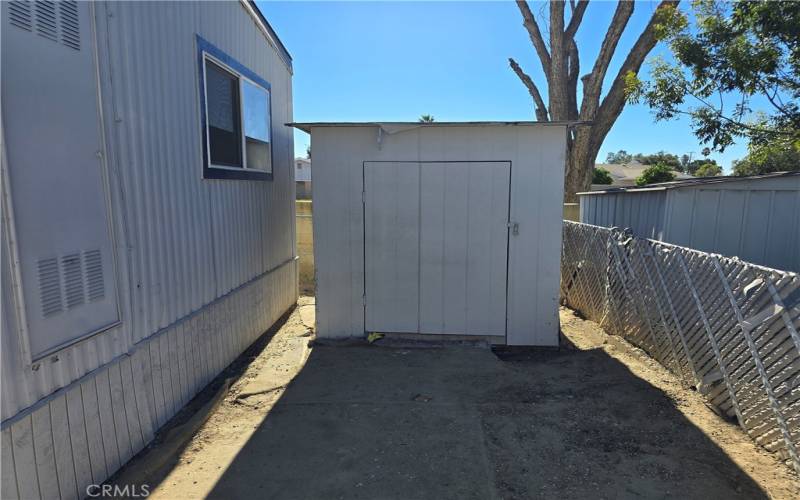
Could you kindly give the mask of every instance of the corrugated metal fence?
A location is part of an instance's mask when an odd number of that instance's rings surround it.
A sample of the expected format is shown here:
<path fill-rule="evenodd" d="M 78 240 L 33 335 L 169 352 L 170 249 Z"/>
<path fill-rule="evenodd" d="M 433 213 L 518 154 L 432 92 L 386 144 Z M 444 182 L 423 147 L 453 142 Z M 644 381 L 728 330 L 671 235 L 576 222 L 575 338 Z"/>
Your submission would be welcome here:
<path fill-rule="evenodd" d="M 621 230 L 564 221 L 561 272 L 561 302 L 602 325 L 607 332 L 621 336 L 642 349 L 703 394 L 713 406 L 737 421 L 749 436 L 769 451 L 777 452 L 800 472 L 800 344 L 800 278 L 797 274 L 765 268 L 742 261 L 651 240 L 636 238 Z"/>

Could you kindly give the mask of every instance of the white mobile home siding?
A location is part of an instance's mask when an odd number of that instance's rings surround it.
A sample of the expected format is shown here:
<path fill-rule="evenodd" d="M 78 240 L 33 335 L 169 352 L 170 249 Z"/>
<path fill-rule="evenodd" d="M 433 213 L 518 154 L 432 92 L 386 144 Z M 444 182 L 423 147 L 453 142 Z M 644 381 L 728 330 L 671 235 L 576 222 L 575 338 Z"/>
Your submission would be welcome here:
<path fill-rule="evenodd" d="M 283 124 L 292 119 L 291 68 L 247 2 L 109 2 L 90 5 L 95 25 L 83 31 L 96 30 L 98 67 L 105 139 L 105 166 L 112 220 L 122 324 L 32 364 L 20 355 L 20 318 L 13 314 L 12 269 L 7 245 L 3 247 L 2 415 L 3 485 L 2 498 L 85 497 L 85 485 L 103 481 L 152 439 L 153 433 L 297 301 L 294 222 L 293 135 Z M 269 181 L 203 180 L 196 37 L 200 35 L 271 83 L 272 100 L 273 179 Z M 9 242 L 11 226 L 4 223 L 4 241 Z"/>
<path fill-rule="evenodd" d="M 362 192 L 365 161 L 420 162 L 470 162 L 503 161 L 511 163 L 511 221 L 520 222 L 519 234 L 509 238 L 508 261 L 507 342 L 512 345 L 558 345 L 558 324 L 557 309 L 566 131 L 564 125 L 468 126 L 439 124 L 379 135 L 379 126 L 338 127 L 322 126 L 312 128 L 312 148 L 314 152 L 313 181 L 317 335 L 321 337 L 345 337 L 361 335 L 365 332 L 365 231 Z"/>

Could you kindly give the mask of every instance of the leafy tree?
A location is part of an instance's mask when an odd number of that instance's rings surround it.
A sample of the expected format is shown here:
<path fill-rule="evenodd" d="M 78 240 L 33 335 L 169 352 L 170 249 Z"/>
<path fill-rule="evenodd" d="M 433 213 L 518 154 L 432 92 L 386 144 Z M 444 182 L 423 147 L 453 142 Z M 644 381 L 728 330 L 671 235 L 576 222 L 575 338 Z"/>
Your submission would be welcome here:
<path fill-rule="evenodd" d="M 800 141 L 800 16 L 800 2 L 791 1 L 725 2 L 717 0 L 695 0 L 693 4 L 694 26 L 689 25 L 687 18 L 672 25 L 672 30 L 666 34 L 676 61 L 673 65 L 660 59 L 651 66 L 651 82 L 643 83 L 632 72 L 627 75 L 627 93 L 630 102 L 644 101 L 653 108 L 657 120 L 672 119 L 680 115 L 689 115 L 695 135 L 704 143 L 710 143 L 714 150 L 722 151 L 740 136 L 764 145 L 776 140 Z M 757 96 L 764 96 L 768 103 L 766 112 L 753 114 L 750 101 Z"/>
<path fill-rule="evenodd" d="M 668 153 L 662 150 L 654 154 L 646 155 L 642 154 L 638 154 L 633 157 L 635 159 L 644 165 L 654 165 L 659 163 L 664 164 L 676 170 L 681 171 L 681 164 L 677 155 Z"/>
<path fill-rule="evenodd" d="M 674 180 L 676 176 L 673 170 L 668 166 L 664 164 L 655 164 L 644 170 L 640 176 L 636 178 L 635 182 L 637 186 L 642 186 L 655 183 L 668 182 Z"/>
<path fill-rule="evenodd" d="M 422 114 L 418 120 L 421 123 L 430 123 L 435 121 L 435 119 L 433 115 L 427 114 Z"/>
<path fill-rule="evenodd" d="M 610 173 L 607 169 L 601 168 L 594 168 L 593 171 L 592 184 L 598 184 L 609 185 L 613 183 L 613 179 Z"/>
<path fill-rule="evenodd" d="M 711 163 L 704 163 L 697 168 L 694 174 L 697 177 L 712 177 L 721 175 L 722 171 L 721 167 L 715 164 Z"/>
<path fill-rule="evenodd" d="M 307 159 L 311 160 L 311 147 L 312 146 L 308 145 L 306 151 L 306 155 Z"/>
<path fill-rule="evenodd" d="M 748 147 L 748 154 L 742 159 L 733 163 L 733 175 L 739 176 L 756 175 L 773 172 L 800 170 L 800 141 L 794 141 L 787 139 L 778 139 L 768 142 L 751 142 Z"/>
<path fill-rule="evenodd" d="M 589 74 L 580 77 L 579 51 L 575 38 L 588 5 L 588 0 L 550 0 L 549 5 L 549 19 L 543 33 L 549 38 L 546 42 L 538 21 L 526 0 L 517 0 L 523 23 L 540 62 L 547 85 L 547 104 L 534 81 L 513 58 L 508 59 L 510 66 L 528 90 L 533 100 L 536 119 L 540 121 L 586 121 L 586 124 L 572 128 L 569 132 L 567 143 L 567 167 L 565 173 L 565 201 L 577 201 L 576 192 L 588 190 L 595 160 L 604 139 L 622 111 L 626 101 L 626 75 L 636 75 L 646 57 L 661 37 L 674 30 L 673 26 L 680 17 L 676 15 L 677 0 L 662 0 L 655 9 L 647 24 L 625 56 L 604 97 L 602 97 L 602 86 L 618 44 L 636 5 L 630 1 L 619 1 Z M 569 20 L 564 16 L 568 4 L 570 8 Z M 581 83 L 581 95 L 578 89 L 579 79 Z M 591 29 L 596 30 L 598 26 L 592 25 Z"/>
<path fill-rule="evenodd" d="M 611 152 L 607 153 L 606 163 L 611 164 L 626 164 L 630 162 L 634 157 L 625 150 L 619 150 L 617 153 Z"/>
<path fill-rule="evenodd" d="M 684 172 L 688 173 L 692 175 L 698 175 L 697 172 L 700 167 L 706 165 L 711 165 L 719 167 L 721 172 L 721 168 L 714 159 L 697 159 L 689 162 L 686 166 Z"/>

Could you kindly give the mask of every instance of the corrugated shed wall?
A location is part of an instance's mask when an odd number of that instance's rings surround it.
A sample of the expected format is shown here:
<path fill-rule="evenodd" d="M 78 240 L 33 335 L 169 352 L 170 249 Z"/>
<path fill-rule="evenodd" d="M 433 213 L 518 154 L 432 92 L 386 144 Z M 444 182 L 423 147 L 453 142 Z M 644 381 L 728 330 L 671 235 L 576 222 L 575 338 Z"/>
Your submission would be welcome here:
<path fill-rule="evenodd" d="M 738 257 L 746 261 L 782 270 L 800 272 L 800 176 L 789 177 L 669 190 L 666 208 L 666 224 L 664 241 L 700 250 Z"/>
<path fill-rule="evenodd" d="M 614 193 L 583 195 L 580 200 L 581 222 L 608 227 L 630 228 L 637 236 L 654 239 L 709 252 L 740 258 L 749 262 L 781 270 L 800 272 L 800 175 L 755 179 L 680 187 L 659 191 L 634 191 Z"/>
<path fill-rule="evenodd" d="M 580 196 L 580 222 L 601 226 L 627 228 L 632 229 L 635 234 L 646 238 L 659 239 L 663 236 L 664 224 L 664 209 L 666 197 L 665 191 L 649 191 L 645 192 L 613 193 L 586 195 Z"/>
<path fill-rule="evenodd" d="M 107 156 L 123 326 L 93 337 L 29 368 L 20 358 L 17 333 L 5 328 L 2 337 L 2 416 L 4 420 L 96 368 L 127 353 L 138 342 L 170 326 L 241 285 L 277 268 L 294 268 L 294 224 L 293 140 L 291 130 L 282 124 L 291 121 L 291 73 L 239 2 L 115 2 L 95 4 Z M 265 78 L 272 86 L 273 181 L 252 181 L 202 180 L 201 137 L 195 40 L 197 33 Z M 267 303 L 255 302 L 253 308 L 283 301 L 275 291 L 265 290 Z M 4 314 L 13 303 L 4 282 Z M 296 282 L 281 282 L 291 296 L 296 297 Z"/>

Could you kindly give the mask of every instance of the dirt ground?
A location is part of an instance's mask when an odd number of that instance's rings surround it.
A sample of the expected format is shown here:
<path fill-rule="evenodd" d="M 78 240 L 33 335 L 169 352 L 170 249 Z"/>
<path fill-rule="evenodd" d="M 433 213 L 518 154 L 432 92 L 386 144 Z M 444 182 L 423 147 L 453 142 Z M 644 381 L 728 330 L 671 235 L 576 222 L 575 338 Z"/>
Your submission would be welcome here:
<path fill-rule="evenodd" d="M 675 377 L 642 352 L 563 308 L 561 312 L 564 346 L 558 350 L 493 351 L 485 347 L 396 345 L 310 345 L 314 299 L 306 297 L 277 332 L 247 355 L 239 368 L 224 376 L 236 378 L 229 389 L 220 381 L 217 399 L 211 392 L 192 403 L 199 412 L 176 416 L 176 425 L 113 480 L 116 484 L 149 483 L 153 498 L 480 498 L 799 498 L 800 488 L 793 471 L 754 444 L 737 427 L 714 414 L 697 393 L 681 386 Z M 207 421 L 187 440 L 181 436 L 210 414 Z"/>

